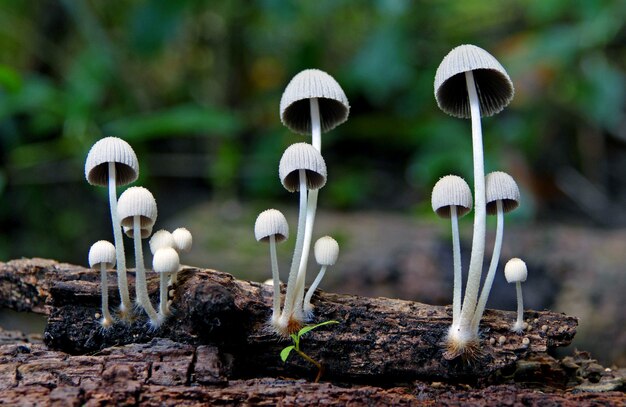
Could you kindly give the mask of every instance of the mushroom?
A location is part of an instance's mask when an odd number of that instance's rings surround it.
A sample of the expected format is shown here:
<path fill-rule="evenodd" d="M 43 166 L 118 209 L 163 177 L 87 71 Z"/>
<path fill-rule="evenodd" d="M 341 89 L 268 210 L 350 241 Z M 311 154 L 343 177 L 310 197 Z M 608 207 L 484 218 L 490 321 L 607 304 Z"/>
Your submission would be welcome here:
<path fill-rule="evenodd" d="M 88 257 L 90 268 L 100 268 L 101 282 L 101 295 L 102 317 L 100 321 L 102 327 L 106 329 L 110 327 L 114 321 L 108 309 L 108 287 L 107 270 L 114 267 L 116 263 L 116 255 L 115 246 L 107 240 L 100 240 L 93 244 L 90 249 Z"/>
<path fill-rule="evenodd" d="M 483 315 L 494 279 L 499 261 L 503 235 L 504 221 L 504 213 L 507 213 L 515 209 L 519 206 L 520 196 L 519 188 L 514 180 L 509 174 L 497 171 L 487 174 L 485 181 L 486 185 L 486 210 L 488 215 L 497 215 L 497 228 L 493 251 L 488 272 L 481 293 L 472 322 L 472 328 L 477 336 L 480 322 Z"/>
<path fill-rule="evenodd" d="M 152 234 L 153 227 L 151 226 L 145 226 L 147 227 L 142 227 L 140 230 L 140 235 L 141 239 L 144 239 L 148 237 Z M 123 226 L 122 228 L 124 232 L 125 235 L 130 238 L 134 238 L 134 231 L 133 227 Z"/>
<path fill-rule="evenodd" d="M 521 283 L 526 281 L 527 277 L 527 268 L 525 262 L 518 258 L 512 258 L 506 263 L 504 271 L 507 282 L 516 284 L 517 304 L 517 319 L 511 330 L 517 333 L 521 334 L 524 328 L 523 315 L 523 301 Z"/>
<path fill-rule="evenodd" d="M 313 308 L 311 301 L 312 296 L 325 274 L 327 267 L 334 265 L 337 260 L 339 252 L 339 246 L 336 240 L 329 236 L 324 236 L 316 241 L 314 248 L 314 252 L 316 261 L 321 268 L 316 278 L 308 290 L 304 299 L 303 311 L 307 319 L 311 317 Z"/>
<path fill-rule="evenodd" d="M 269 209 L 260 213 L 256 220 L 254 229 L 256 241 L 260 241 L 269 242 L 270 246 L 270 255 L 272 271 L 273 299 L 273 311 L 271 319 L 271 323 L 275 326 L 277 325 L 280 317 L 280 286 L 279 271 L 276 250 L 276 244 L 285 241 L 288 237 L 289 233 L 287 220 L 281 212 L 275 209 Z"/>
<path fill-rule="evenodd" d="M 152 305 L 148 294 L 141 239 L 143 234 L 140 230 L 151 228 L 155 223 L 157 216 L 157 207 L 156 202 L 152 194 L 146 188 L 140 187 L 130 187 L 120 195 L 118 206 L 118 215 L 122 226 L 132 228 L 135 254 L 136 276 L 135 285 L 136 299 L 136 303 L 143 308 L 149 317 L 152 326 L 157 327 L 160 325 L 157 314 Z"/>
<path fill-rule="evenodd" d="M 158 320 L 160 325 L 170 313 L 168 305 L 168 286 L 167 282 L 169 274 L 175 273 L 178 269 L 180 265 L 179 260 L 179 256 L 176 250 L 171 247 L 162 247 L 155 251 L 153 258 L 153 270 L 160 274 L 160 296 Z"/>
<path fill-rule="evenodd" d="M 304 285 L 311 233 L 306 233 L 305 227 L 309 225 L 311 230 L 315 216 L 316 202 L 312 203 L 310 199 L 307 205 L 307 190 L 315 191 L 323 187 L 326 183 L 327 173 L 326 165 L 322 156 L 312 145 L 305 143 L 297 143 L 288 147 L 281 158 L 279 168 L 279 176 L 284 187 L 291 192 L 300 191 L 299 216 L 296 243 L 287 285 L 287 291 L 281 317 L 279 321 L 277 330 L 285 335 L 298 329 L 303 319 L 301 307 L 304 287 L 298 290 L 300 281 Z"/>
<path fill-rule="evenodd" d="M 459 320 L 461 309 L 462 275 L 462 267 L 458 226 L 458 219 L 464 216 L 472 210 L 472 196 L 470 188 L 464 179 L 455 175 L 447 175 L 440 179 L 433 188 L 431 199 L 432 209 L 439 217 L 451 219 L 453 251 L 454 279 L 453 282 L 453 318 L 451 330 L 458 329 Z"/>
<path fill-rule="evenodd" d="M 156 251 L 160 249 L 169 247 L 173 248 L 175 244 L 174 238 L 170 232 L 166 230 L 162 229 L 154 233 L 151 238 L 149 244 L 150 250 L 153 256 L 155 255 Z"/>
<path fill-rule="evenodd" d="M 174 240 L 174 248 L 179 252 L 189 252 L 191 249 L 193 241 L 193 237 L 189 230 L 183 227 L 175 229 L 172 233 L 172 236 Z M 170 283 L 174 285 L 177 281 L 178 270 L 170 275 Z"/>
<path fill-rule="evenodd" d="M 139 164 L 135 153 L 129 144 L 124 140 L 114 137 L 102 138 L 92 146 L 87 156 L 85 164 L 85 176 L 90 185 L 108 186 L 109 201 L 116 252 L 118 286 L 121 300 L 120 309 L 120 314 L 123 318 L 127 318 L 129 313 L 132 309 L 132 304 L 130 300 L 126 274 L 126 266 L 122 234 L 121 228 L 117 213 L 117 200 L 116 185 L 122 186 L 134 182 L 139 174 Z"/>
<path fill-rule="evenodd" d="M 471 45 L 461 45 L 450 51 L 443 60 L 437 70 L 434 83 L 434 91 L 438 106 L 446 113 L 459 118 L 471 117 L 472 129 L 474 176 L 474 229 L 467 284 L 460 317 L 458 332 L 448 337 L 449 352 L 445 356 L 452 358 L 464 353 L 467 344 L 477 342 L 478 338 L 471 330 L 472 321 L 476 307 L 480 285 L 484 253 L 485 240 L 486 202 L 482 134 L 480 117 L 495 115 L 509 104 L 513 97 L 514 91 L 510 78 L 500 63 L 490 54 L 481 48 Z"/>

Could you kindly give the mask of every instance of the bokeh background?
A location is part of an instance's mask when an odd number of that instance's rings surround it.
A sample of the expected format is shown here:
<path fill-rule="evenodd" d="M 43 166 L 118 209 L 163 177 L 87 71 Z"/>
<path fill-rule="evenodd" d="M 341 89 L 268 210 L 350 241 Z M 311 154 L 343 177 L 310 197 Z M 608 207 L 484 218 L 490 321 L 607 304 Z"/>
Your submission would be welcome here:
<path fill-rule="evenodd" d="M 626 210 L 626 2 L 590 0 L 422 1 L 250 1 L 148 0 L 143 1 L 3 0 L 0 4 L 0 260 L 41 256 L 85 265 L 88 248 L 95 240 L 112 238 L 105 188 L 90 187 L 84 180 L 84 160 L 91 145 L 105 135 L 127 139 L 139 157 L 141 174 L 137 184 L 151 189 L 160 207 L 157 228 L 188 227 L 195 235 L 195 250 L 182 262 L 221 269 L 242 278 L 263 280 L 269 277 L 267 247 L 254 242 L 252 227 L 257 212 L 270 206 L 282 209 L 295 228 L 297 198 L 282 189 L 276 171 L 283 149 L 306 138 L 290 133 L 279 121 L 278 106 L 283 89 L 295 73 L 312 66 L 329 72 L 341 84 L 351 103 L 350 119 L 322 139 L 330 180 L 321 193 L 316 235 L 333 234 L 343 247 L 339 263 L 322 284 L 323 289 L 367 295 L 382 295 L 439 304 L 450 303 L 452 266 L 448 224 L 430 213 L 430 190 L 438 178 L 451 172 L 472 180 L 471 134 L 469 121 L 449 117 L 438 109 L 433 96 L 434 72 L 442 59 L 453 46 L 469 42 L 489 50 L 506 67 L 516 87 L 515 99 L 505 111 L 483 121 L 487 171 L 505 170 L 515 177 L 522 191 L 522 207 L 507 217 L 502 263 L 514 255 L 526 259 L 531 273 L 525 287 L 528 307 L 568 312 L 582 317 L 576 346 L 593 351 L 602 362 L 626 364 Z M 489 307 L 515 309 L 514 290 L 499 273 Z M 471 218 L 461 223 L 466 262 L 471 244 Z M 281 246 L 281 267 L 285 274 L 293 242 Z M 487 263 L 493 243 L 487 239 Z M 4 317 L 5 327 L 16 317 Z"/>

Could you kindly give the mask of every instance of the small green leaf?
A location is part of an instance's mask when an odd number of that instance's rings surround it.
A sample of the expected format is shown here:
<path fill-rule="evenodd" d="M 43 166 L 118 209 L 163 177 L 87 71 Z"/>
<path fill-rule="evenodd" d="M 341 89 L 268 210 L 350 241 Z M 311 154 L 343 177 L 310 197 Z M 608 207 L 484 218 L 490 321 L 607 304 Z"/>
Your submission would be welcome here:
<path fill-rule="evenodd" d="M 329 320 L 331 321 L 327 321 L 314 325 L 312 325 L 306 326 L 299 330 L 298 335 L 297 333 L 298 337 L 300 337 L 310 331 L 322 326 L 332 324 L 338 324 L 339 322 L 335 320 Z"/>
<path fill-rule="evenodd" d="M 296 346 L 291 345 L 285 348 L 280 352 L 280 356 L 283 362 L 287 362 L 286 361 L 290 353 L 295 347 Z"/>

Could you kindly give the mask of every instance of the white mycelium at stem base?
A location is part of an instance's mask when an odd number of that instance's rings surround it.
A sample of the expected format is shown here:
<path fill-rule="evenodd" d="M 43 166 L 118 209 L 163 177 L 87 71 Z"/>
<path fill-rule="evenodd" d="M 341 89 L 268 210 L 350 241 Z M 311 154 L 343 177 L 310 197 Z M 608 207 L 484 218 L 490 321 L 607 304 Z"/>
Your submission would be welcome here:
<path fill-rule="evenodd" d="M 153 196 L 148 190 L 142 187 L 131 187 L 121 194 L 118 204 L 118 214 L 122 225 L 133 229 L 136 271 L 135 287 L 136 297 L 136 303 L 145 310 L 150 319 L 150 323 L 154 327 L 159 325 L 158 315 L 151 303 L 148 295 L 141 240 L 142 236 L 141 230 L 150 227 L 155 223 L 157 216 L 157 206 Z"/>
<path fill-rule="evenodd" d="M 160 325 L 170 313 L 168 305 L 168 275 L 178 271 L 180 265 L 179 256 L 176 250 L 170 246 L 157 249 L 153 257 L 153 270 L 160 274 L 160 295 L 158 319 Z"/>
<path fill-rule="evenodd" d="M 486 175 L 486 210 L 489 215 L 497 214 L 497 228 L 492 257 L 487 275 L 485 280 L 472 322 L 472 330 L 477 336 L 481 318 L 484 312 L 499 262 L 501 248 L 502 244 L 504 224 L 504 213 L 508 213 L 519 206 L 520 197 L 519 188 L 511 176 L 503 172 L 493 172 Z"/>
<path fill-rule="evenodd" d="M 523 301 L 521 283 L 526 281 L 527 277 L 527 268 L 525 262 L 518 258 L 513 258 L 506 263 L 504 272 L 507 283 L 516 283 L 517 304 L 517 319 L 511 330 L 518 333 L 522 332 L 524 328 L 523 315 Z"/>
<path fill-rule="evenodd" d="M 123 140 L 113 137 L 106 137 L 95 143 L 91 148 L 88 154 L 85 165 L 85 177 L 91 185 L 108 186 L 109 202 L 116 253 L 118 286 L 121 300 L 120 313 L 123 318 L 127 318 L 132 309 L 132 305 L 129 295 L 126 273 L 126 266 L 121 226 L 117 214 L 117 201 L 116 186 L 126 185 L 136 180 L 139 173 L 139 167 L 136 155 L 130 145 Z"/>
<path fill-rule="evenodd" d="M 116 263 L 116 254 L 114 245 L 109 242 L 104 240 L 100 240 L 91 246 L 88 257 L 90 266 L 92 268 L 100 268 L 101 282 L 101 295 L 102 317 L 100 322 L 103 328 L 108 328 L 113 324 L 114 320 L 111 315 L 108 308 L 108 288 L 107 269 L 113 268 Z"/>
<path fill-rule="evenodd" d="M 335 239 L 329 236 L 324 236 L 316 241 L 314 247 L 314 251 L 316 262 L 322 267 L 316 278 L 308 290 L 304 299 L 303 310 L 308 320 L 312 315 L 313 305 L 312 307 L 311 300 L 312 296 L 325 274 L 327 267 L 334 265 L 337 261 L 339 250 L 339 246 Z"/>
<path fill-rule="evenodd" d="M 451 330 L 458 329 L 459 320 L 461 309 L 462 271 L 462 266 L 458 226 L 458 218 L 463 217 L 472 210 L 472 197 L 470 188 L 463 178 L 453 175 L 449 175 L 440 179 L 433 188 L 431 199 L 432 210 L 439 216 L 443 218 L 450 218 L 452 231 L 453 249 L 454 280 L 453 287 L 453 319 Z"/>
<path fill-rule="evenodd" d="M 269 242 L 270 248 L 270 255 L 272 272 L 273 294 L 273 310 L 271 319 L 271 323 L 277 325 L 280 317 L 280 281 L 278 264 L 276 250 L 276 244 L 286 240 L 289 234 L 287 221 L 284 215 L 279 211 L 275 209 L 269 209 L 260 213 L 256 220 L 254 229 L 256 241 L 262 241 Z"/>

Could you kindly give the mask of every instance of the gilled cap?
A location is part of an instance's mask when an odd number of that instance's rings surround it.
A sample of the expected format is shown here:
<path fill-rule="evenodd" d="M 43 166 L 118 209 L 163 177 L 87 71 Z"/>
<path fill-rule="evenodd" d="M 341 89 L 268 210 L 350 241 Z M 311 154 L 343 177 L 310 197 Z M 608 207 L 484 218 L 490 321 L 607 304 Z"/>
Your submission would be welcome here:
<path fill-rule="evenodd" d="M 450 115 L 461 118 L 467 118 L 471 117 L 466 81 L 464 72 L 473 71 L 480 107 L 481 116 L 486 117 L 499 113 L 511 102 L 514 92 L 512 81 L 503 67 L 493 56 L 483 49 L 473 45 L 461 45 L 451 50 L 444 58 L 437 70 L 434 85 L 435 97 L 441 110 Z"/>
<path fill-rule="evenodd" d="M 85 177 L 91 185 L 108 186 L 108 164 L 111 162 L 115 163 L 116 177 L 116 185 L 125 185 L 135 181 L 139 174 L 139 164 L 135 153 L 130 145 L 125 141 L 119 138 L 113 137 L 105 137 L 96 142 L 91 148 L 88 154 L 85 164 Z"/>
<path fill-rule="evenodd" d="M 331 266 L 335 264 L 337 260 L 339 252 L 339 246 L 336 240 L 329 236 L 324 236 L 317 240 L 314 246 L 314 252 L 316 261 L 319 265 L 324 266 Z"/>
<path fill-rule="evenodd" d="M 506 279 L 508 283 L 525 282 L 527 278 L 527 267 L 524 261 L 518 258 L 512 258 L 506 263 L 504 271 Z"/>
<path fill-rule="evenodd" d="M 146 188 L 140 187 L 131 187 L 124 191 L 119 197 L 117 209 L 122 226 L 133 227 L 133 216 L 140 216 L 140 227 L 143 229 L 150 227 L 156 222 L 157 216 L 157 204 L 152 194 Z"/>
<path fill-rule="evenodd" d="M 443 177 L 437 182 L 433 188 L 431 199 L 432 208 L 435 213 L 441 217 L 446 218 L 451 218 L 451 206 L 456 206 L 457 215 L 459 218 L 470 212 L 472 208 L 472 196 L 470 188 L 466 181 L 461 177 L 454 175 L 448 175 Z"/>
<path fill-rule="evenodd" d="M 157 250 L 153 257 L 153 270 L 158 273 L 173 273 L 178 271 L 180 265 L 179 256 L 177 252 L 174 248 L 168 247 Z"/>
<path fill-rule="evenodd" d="M 174 247 L 177 251 L 188 252 L 191 250 L 193 241 L 192 235 L 188 229 L 184 228 L 178 228 L 172 232 L 172 236 L 174 240 Z"/>
<path fill-rule="evenodd" d="M 310 98 L 318 98 L 321 126 L 322 132 L 327 132 L 347 120 L 350 108 L 346 95 L 338 83 L 326 72 L 316 69 L 307 69 L 294 76 L 283 93 L 280 103 L 280 114 L 282 123 L 294 132 L 304 134 L 311 134 Z"/>
<path fill-rule="evenodd" d="M 279 211 L 275 209 L 268 209 L 259 214 L 256 220 L 254 229 L 256 241 L 269 241 L 270 236 L 275 235 L 275 242 L 281 242 L 287 239 L 289 234 L 288 224 L 284 215 Z"/>
<path fill-rule="evenodd" d="M 300 187 L 299 174 L 299 170 L 304 169 L 306 173 L 306 179 L 307 189 L 314 190 L 322 188 L 325 185 L 327 177 L 327 170 L 325 162 L 319 151 L 311 145 L 307 143 L 296 143 L 288 147 L 282 155 L 279 165 L 279 176 L 284 187 L 291 192 L 299 191 Z"/>
<path fill-rule="evenodd" d="M 158 249 L 169 247 L 174 247 L 174 239 L 171 233 L 167 230 L 161 229 L 154 233 L 149 242 L 150 250 L 153 255 L 155 254 Z"/>
<path fill-rule="evenodd" d="M 486 209 L 488 214 L 492 215 L 497 213 L 497 201 L 502 200 L 503 212 L 506 213 L 515 209 L 519 206 L 520 198 L 520 192 L 518 186 L 512 177 L 508 173 L 497 171 L 487 174 L 485 181 L 486 187 Z"/>
<path fill-rule="evenodd" d="M 101 240 L 94 243 L 90 248 L 88 257 L 90 266 L 92 268 L 98 267 L 102 265 L 107 269 L 113 268 L 116 263 L 116 255 L 115 246 L 107 240 Z"/>

